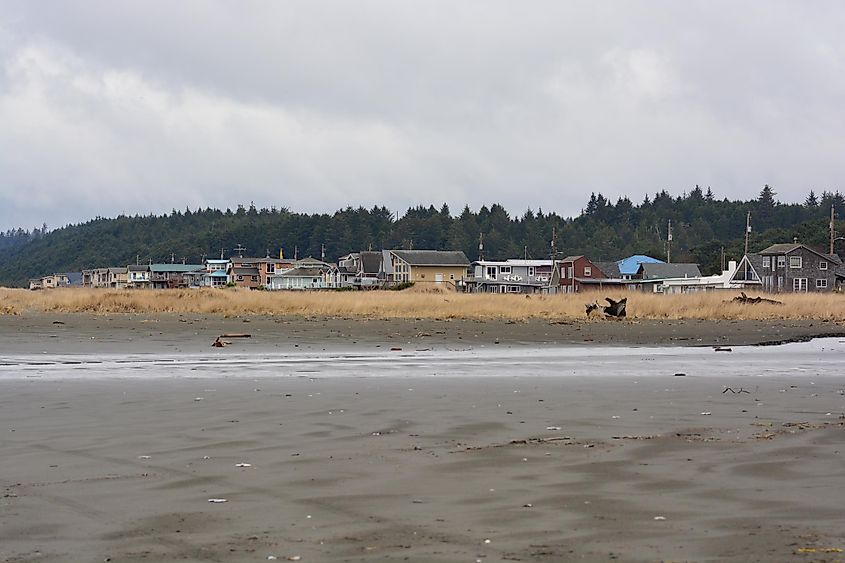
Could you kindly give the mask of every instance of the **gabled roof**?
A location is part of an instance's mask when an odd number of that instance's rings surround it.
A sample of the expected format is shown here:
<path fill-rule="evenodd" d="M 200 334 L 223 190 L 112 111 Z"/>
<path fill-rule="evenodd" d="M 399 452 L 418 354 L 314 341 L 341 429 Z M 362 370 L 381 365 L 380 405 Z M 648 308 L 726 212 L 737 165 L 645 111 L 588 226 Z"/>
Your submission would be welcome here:
<path fill-rule="evenodd" d="M 131 272 L 144 272 L 148 271 L 150 267 L 147 265 L 129 265 L 128 267 L 128 271 Z"/>
<path fill-rule="evenodd" d="M 127 272 L 127 268 L 115 267 L 111 267 L 107 269 L 109 273 L 120 274 L 128 273 Z"/>
<path fill-rule="evenodd" d="M 365 274 L 379 274 L 382 269 L 382 253 L 377 251 L 360 251 L 361 271 Z"/>
<path fill-rule="evenodd" d="M 804 246 L 798 243 L 780 243 L 778 244 L 774 244 L 760 251 L 759 254 L 764 255 L 783 254 L 787 254 Z"/>
<path fill-rule="evenodd" d="M 621 275 L 618 264 L 617 262 L 593 262 L 594 265 L 605 275 L 607 279 L 614 279 L 621 278 Z"/>
<path fill-rule="evenodd" d="M 391 250 L 392 253 L 404 261 L 413 266 L 468 266 L 470 263 L 463 251 L 412 250 Z"/>
<path fill-rule="evenodd" d="M 841 258 L 837 253 L 831 254 L 826 254 L 826 253 L 822 255 L 834 264 L 838 265 L 842 265 L 843 263 L 842 259 Z"/>
<path fill-rule="evenodd" d="M 568 256 L 561 260 L 561 262 L 574 262 L 578 260 L 579 259 L 585 257 L 582 255 L 574 255 L 572 256 Z"/>
<path fill-rule="evenodd" d="M 697 264 L 683 263 L 642 263 L 638 271 L 642 276 L 642 280 L 650 280 L 674 278 L 685 278 L 700 277 L 701 273 Z"/>
<path fill-rule="evenodd" d="M 757 269 L 762 264 L 762 259 L 756 267 L 750 256 L 746 254 L 740 261 L 736 269 L 728 281 L 731 283 L 762 283 Z"/>
<path fill-rule="evenodd" d="M 647 263 L 664 263 L 663 261 L 646 255 L 634 255 L 617 261 L 617 264 L 620 274 L 625 275 L 633 275 L 637 273 L 640 265 Z"/>
<path fill-rule="evenodd" d="M 783 243 L 779 244 L 774 244 L 759 252 L 760 255 L 786 255 L 801 249 L 803 249 L 835 264 L 842 264 L 841 260 L 835 253 L 834 255 L 824 254 L 800 243 Z"/>

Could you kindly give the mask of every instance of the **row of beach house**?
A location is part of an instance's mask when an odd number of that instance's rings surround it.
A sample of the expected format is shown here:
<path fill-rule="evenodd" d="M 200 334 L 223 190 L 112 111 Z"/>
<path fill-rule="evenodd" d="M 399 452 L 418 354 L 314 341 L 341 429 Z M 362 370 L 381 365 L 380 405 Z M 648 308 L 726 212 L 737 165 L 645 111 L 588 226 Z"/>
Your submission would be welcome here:
<path fill-rule="evenodd" d="M 355 251 L 332 263 L 312 258 L 293 260 L 268 256 L 256 258 L 240 255 L 219 259 L 208 259 L 201 264 L 155 263 L 87 269 L 75 274 L 54 274 L 29 281 L 31 290 L 64 287 L 163 289 L 214 287 L 239 287 L 252 289 L 287 290 L 383 289 L 411 283 L 441 287 L 462 292 L 508 294 L 573 293 L 591 289 L 621 289 L 665 293 L 683 293 L 724 289 L 749 289 L 770 292 L 821 292 L 839 289 L 845 282 L 845 271 L 842 260 L 836 254 L 825 254 L 796 242 L 789 244 L 775 244 L 757 253 L 746 254 L 740 261 L 730 261 L 720 274 L 703 276 L 696 263 L 669 263 L 644 255 L 635 255 L 615 261 L 594 261 L 583 255 L 544 260 L 514 259 L 496 261 L 480 259 L 470 263 L 463 251 L 411 250 Z"/>

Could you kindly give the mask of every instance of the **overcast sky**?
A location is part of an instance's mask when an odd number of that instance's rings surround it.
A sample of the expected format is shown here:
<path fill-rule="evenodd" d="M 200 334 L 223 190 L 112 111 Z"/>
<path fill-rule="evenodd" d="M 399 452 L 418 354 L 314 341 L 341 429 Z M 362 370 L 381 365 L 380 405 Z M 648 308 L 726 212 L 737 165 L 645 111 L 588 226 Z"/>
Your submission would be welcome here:
<path fill-rule="evenodd" d="M 782 201 L 802 201 L 809 190 L 845 189 L 845 3 L 838 1 L 550 1 L 226 1 L 199 0 L 77 1 L 0 0 L 0 229 L 46 223 L 52 227 L 100 216 L 251 203 L 309 212 L 382 204 L 401 212 L 411 205 L 447 202 L 455 214 L 463 207 L 500 202 L 515 215 L 530 207 L 577 215 L 592 191 L 635 200 L 664 188 L 677 195 L 697 184 L 712 187 L 717 197 L 752 198 L 768 182 Z"/>

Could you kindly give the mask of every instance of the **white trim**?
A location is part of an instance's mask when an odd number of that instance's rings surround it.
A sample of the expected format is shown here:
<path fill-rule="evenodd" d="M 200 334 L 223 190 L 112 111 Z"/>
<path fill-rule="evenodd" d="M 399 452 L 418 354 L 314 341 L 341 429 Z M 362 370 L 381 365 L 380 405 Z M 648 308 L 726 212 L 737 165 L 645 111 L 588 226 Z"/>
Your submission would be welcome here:
<path fill-rule="evenodd" d="M 806 292 L 808 289 L 808 278 L 793 278 L 793 292 Z"/>

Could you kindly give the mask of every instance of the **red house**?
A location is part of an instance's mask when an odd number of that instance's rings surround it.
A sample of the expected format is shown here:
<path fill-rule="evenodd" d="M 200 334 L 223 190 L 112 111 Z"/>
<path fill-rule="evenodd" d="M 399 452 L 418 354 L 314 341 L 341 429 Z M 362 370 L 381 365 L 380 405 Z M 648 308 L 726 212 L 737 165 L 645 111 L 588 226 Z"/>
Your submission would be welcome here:
<path fill-rule="evenodd" d="M 555 263 L 552 282 L 552 286 L 557 288 L 557 291 L 564 293 L 573 293 L 581 291 L 582 285 L 588 284 L 594 287 L 595 283 L 593 280 L 607 279 L 611 277 L 604 272 L 594 263 L 583 255 L 577 256 L 569 256 Z"/>

